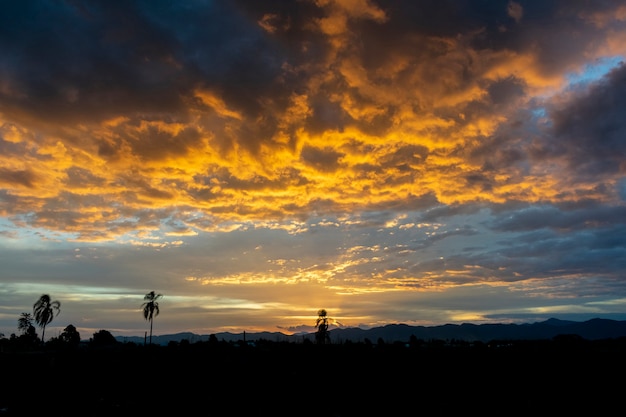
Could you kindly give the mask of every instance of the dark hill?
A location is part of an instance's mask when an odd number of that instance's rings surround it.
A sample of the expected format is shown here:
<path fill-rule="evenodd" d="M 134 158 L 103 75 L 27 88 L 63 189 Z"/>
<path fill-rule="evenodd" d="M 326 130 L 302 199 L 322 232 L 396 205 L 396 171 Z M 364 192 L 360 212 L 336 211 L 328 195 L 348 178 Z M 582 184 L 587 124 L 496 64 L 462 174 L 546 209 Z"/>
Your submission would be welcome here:
<path fill-rule="evenodd" d="M 164 346 L 130 343 L 118 343 L 61 348 L 52 346 L 24 351 L 12 350 L 8 339 L 4 350 L 0 349 L 0 378 L 4 386 L 0 393 L 0 414 L 10 416 L 62 415 L 66 417 L 137 416 L 149 413 L 151 417 L 178 416 L 269 415 L 279 417 L 307 416 L 355 417 L 375 415 L 393 416 L 427 414 L 447 416 L 479 413 L 484 416 L 508 414 L 533 415 L 612 415 L 623 406 L 623 385 L 614 381 L 626 372 L 626 343 L 624 323 L 610 320 L 591 320 L 583 323 L 549 320 L 532 324 L 448 325 L 427 327 L 398 324 L 369 329 L 335 329 L 331 331 L 333 343 L 326 345 L 305 342 L 312 334 L 289 336 L 279 333 L 237 334 L 224 333 L 212 338 L 187 333 L 156 337 L 159 343 L 181 339 L 191 343 L 168 343 Z M 497 343 L 472 343 L 468 341 L 497 340 Z M 233 343 L 225 338 L 237 338 Z"/>
<path fill-rule="evenodd" d="M 411 326 L 404 324 L 393 324 L 369 329 L 353 328 L 335 328 L 330 331 L 331 341 L 336 343 L 369 341 L 376 344 L 380 339 L 386 343 L 407 342 L 412 337 L 424 340 L 454 340 L 472 342 L 487 342 L 495 340 L 546 340 L 561 335 L 574 335 L 589 340 L 594 340 L 626 337 L 626 321 L 621 321 L 599 318 L 581 322 L 562 320 L 552 318 L 542 322 L 518 324 L 448 324 L 437 326 Z M 250 341 L 265 340 L 279 342 L 301 342 L 305 340 L 314 341 L 314 333 L 287 335 L 279 332 L 235 333 L 215 333 L 218 340 L 230 342 L 243 340 Z M 168 335 L 153 336 L 153 343 L 160 345 L 186 340 L 192 343 L 208 340 L 210 335 L 202 335 L 186 332 Z M 144 343 L 144 337 L 127 337 L 119 336 L 115 338 L 121 342 Z"/>

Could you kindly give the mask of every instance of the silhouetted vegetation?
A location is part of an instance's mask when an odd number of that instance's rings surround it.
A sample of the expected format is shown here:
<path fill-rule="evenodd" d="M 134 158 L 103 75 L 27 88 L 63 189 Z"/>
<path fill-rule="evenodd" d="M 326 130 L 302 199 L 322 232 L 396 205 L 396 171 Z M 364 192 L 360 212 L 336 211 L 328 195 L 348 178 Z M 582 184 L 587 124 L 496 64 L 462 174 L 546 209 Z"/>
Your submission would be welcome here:
<path fill-rule="evenodd" d="M 158 300 L 164 296 L 161 294 L 156 294 L 155 291 L 151 291 L 144 296 L 144 302 L 142 305 L 144 318 L 149 321 L 150 325 L 150 330 L 149 343 L 152 344 L 153 321 L 155 317 L 159 315 L 160 312 Z"/>
<path fill-rule="evenodd" d="M 71 324 L 66 326 L 64 330 L 59 337 L 62 342 L 67 344 L 73 347 L 79 346 L 81 340 L 80 338 L 80 334 L 77 330 L 76 327 Z"/>
<path fill-rule="evenodd" d="M 42 328 L 42 335 L 41 340 L 43 344 L 45 341 L 45 330 L 47 325 L 51 323 L 54 317 L 59 314 L 61 305 L 59 301 L 52 301 L 50 296 L 47 294 L 43 294 L 39 299 L 33 306 L 33 313 L 35 322 Z"/>
<path fill-rule="evenodd" d="M 317 344 L 323 344 L 330 343 L 330 336 L 328 331 L 329 323 L 330 318 L 327 315 L 327 311 L 324 309 L 319 309 L 318 312 L 318 316 L 315 327 L 316 327 L 315 339 Z"/>
<path fill-rule="evenodd" d="M 18 320 L 18 330 L 21 334 L 25 334 L 33 331 L 34 329 L 33 322 L 34 320 L 30 313 L 21 313 L 20 317 Z"/>
<path fill-rule="evenodd" d="M 109 331 L 105 330 L 100 330 L 95 332 L 89 342 L 89 345 L 93 347 L 108 347 L 116 345 L 119 342 L 115 338 Z"/>
<path fill-rule="evenodd" d="M 187 340 L 172 342 L 165 346 L 117 342 L 107 330 L 100 330 L 86 343 L 74 348 L 49 342 L 36 350 L 13 347 L 10 339 L 1 339 L 0 364 L 4 388 L 0 393 L 0 408 L 5 408 L 13 415 L 35 415 L 63 409 L 62 414 L 88 416 L 137 415 L 145 413 L 147 399 L 158 400 L 151 408 L 150 415 L 197 415 L 239 415 L 307 416 L 321 413 L 312 394 L 321 391 L 338 398 L 326 404 L 330 416 L 372 415 L 378 412 L 390 416 L 418 414 L 417 410 L 438 410 L 439 415 L 467 414 L 480 408 L 482 415 L 507 414 L 513 410 L 522 414 L 562 414 L 592 407 L 595 415 L 607 414 L 610 407 L 621 406 L 621 386 L 606 376 L 622 374 L 625 369 L 626 338 L 590 341 L 569 334 L 546 340 L 495 340 L 487 343 L 456 340 L 423 340 L 412 337 L 407 341 L 347 342 L 320 345 L 311 341 L 285 342 L 265 340 L 226 342 L 215 337 L 193 343 Z M 54 375 L 54 383 L 48 384 L 33 401 L 32 382 L 35 375 Z M 58 343 L 68 339 L 60 336 Z"/>
<path fill-rule="evenodd" d="M 319 309 L 314 339 L 304 337 L 296 341 L 246 340 L 230 341 L 220 340 L 213 334 L 205 341 L 170 341 L 166 346 L 152 345 L 152 322 L 159 312 L 158 300 L 163 296 L 152 291 L 144 296 L 143 315 L 150 323 L 150 343 L 119 342 L 108 330 L 98 330 L 85 343 L 73 324 L 68 325 L 59 336 L 40 340 L 32 323 L 37 320 L 43 331 L 61 305 L 43 296 L 34 307 L 35 317 L 23 312 L 18 319 L 19 336 L 0 337 L 0 377 L 5 388 L 0 391 L 0 415 L 27 416 L 46 414 L 90 417 L 145 414 L 150 400 L 150 415 L 231 415 L 313 416 L 322 414 L 334 417 L 380 415 L 388 416 L 422 414 L 453 415 L 479 412 L 484 415 L 497 414 L 563 414 L 586 411 L 595 415 L 603 415 L 621 407 L 621 385 L 612 381 L 626 370 L 626 338 L 587 340 L 575 334 L 560 334 L 549 339 L 529 340 L 498 339 L 487 342 L 450 339 L 421 339 L 413 335 L 404 340 L 386 340 L 380 337 L 375 341 L 330 340 L 329 319 L 326 309 Z M 316 400 L 315 393 L 323 393 L 323 401 Z"/>

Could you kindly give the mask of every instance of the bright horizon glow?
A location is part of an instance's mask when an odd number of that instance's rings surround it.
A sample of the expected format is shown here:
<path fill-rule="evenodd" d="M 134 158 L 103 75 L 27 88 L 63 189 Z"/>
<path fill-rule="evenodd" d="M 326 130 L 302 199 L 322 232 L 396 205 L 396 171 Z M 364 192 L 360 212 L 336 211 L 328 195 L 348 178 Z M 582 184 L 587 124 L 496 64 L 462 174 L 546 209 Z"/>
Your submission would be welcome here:
<path fill-rule="evenodd" d="M 142 336 L 149 328 L 140 311 L 146 292 L 163 293 L 153 335 L 187 332 L 198 333 L 278 331 L 288 334 L 314 330 L 317 310 L 324 307 L 337 326 L 370 328 L 387 324 L 516 323 L 556 319 L 626 318 L 626 124 L 622 116 L 626 108 L 626 14 L 621 4 L 495 1 L 488 4 L 425 4 L 413 2 L 342 1 L 227 2 L 189 7 L 168 0 L 157 5 L 139 0 L 117 5 L 32 2 L 12 4 L 2 16 L 0 110 L 0 334 L 17 333 L 17 320 L 43 293 L 61 302 L 61 312 L 46 329 L 46 339 L 74 324 L 85 340 L 101 329 L 118 336 Z"/>

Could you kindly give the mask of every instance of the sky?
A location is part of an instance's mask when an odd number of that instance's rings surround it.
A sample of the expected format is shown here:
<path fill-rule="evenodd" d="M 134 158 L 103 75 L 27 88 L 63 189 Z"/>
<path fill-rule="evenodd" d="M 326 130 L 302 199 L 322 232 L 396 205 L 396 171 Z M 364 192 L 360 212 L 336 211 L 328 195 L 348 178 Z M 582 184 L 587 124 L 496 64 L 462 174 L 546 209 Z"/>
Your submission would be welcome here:
<path fill-rule="evenodd" d="M 626 50 L 626 1 L 364 0 L 177 1 L 31 0 L 3 4 L 0 28 L 0 334 L 18 333 L 17 320 L 44 294 L 61 303 L 60 314 L 46 327 L 46 341 L 72 323 L 84 339 L 103 329 L 117 336 L 144 335 L 150 330 L 141 307 L 147 292 L 162 294 L 152 334 L 272 331 L 288 334 L 314 331 L 318 309 L 325 308 L 334 327 L 374 327 L 397 323 L 427 326 L 468 323 L 529 323 L 553 318 L 580 321 L 596 318 L 626 320 Z"/>

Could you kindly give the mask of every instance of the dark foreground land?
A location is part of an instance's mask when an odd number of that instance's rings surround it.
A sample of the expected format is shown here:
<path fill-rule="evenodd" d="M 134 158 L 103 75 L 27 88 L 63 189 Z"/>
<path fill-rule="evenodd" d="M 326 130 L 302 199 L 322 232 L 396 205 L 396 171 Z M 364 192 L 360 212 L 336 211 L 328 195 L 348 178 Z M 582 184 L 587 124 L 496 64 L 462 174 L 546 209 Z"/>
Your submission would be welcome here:
<path fill-rule="evenodd" d="M 626 405 L 626 339 L 587 341 L 575 337 L 541 341 L 503 341 L 451 344 L 440 341 L 372 345 L 357 343 L 318 345 L 258 341 L 255 345 L 230 343 L 173 344 L 167 347 L 120 344 L 113 346 L 0 353 L 2 388 L 0 392 L 0 415 L 15 416 L 57 415 L 62 416 L 333 416 L 500 415 L 621 415 Z"/>

